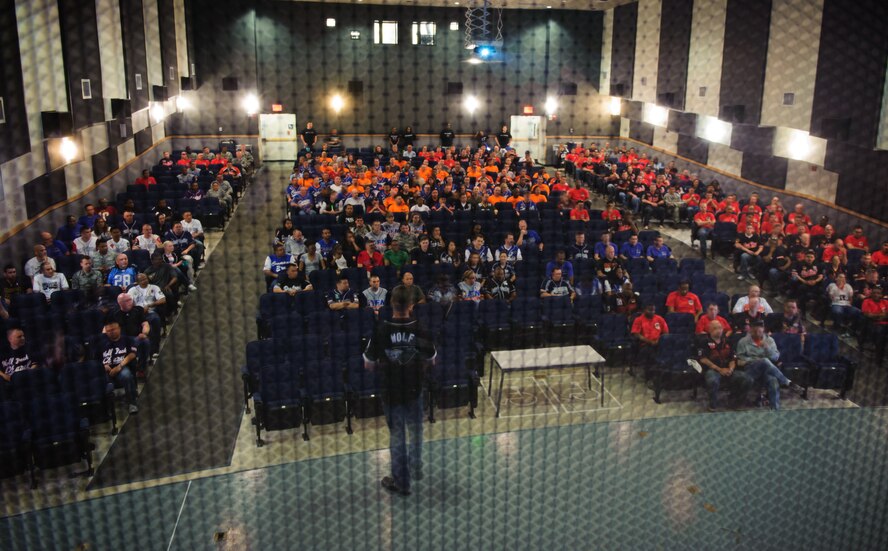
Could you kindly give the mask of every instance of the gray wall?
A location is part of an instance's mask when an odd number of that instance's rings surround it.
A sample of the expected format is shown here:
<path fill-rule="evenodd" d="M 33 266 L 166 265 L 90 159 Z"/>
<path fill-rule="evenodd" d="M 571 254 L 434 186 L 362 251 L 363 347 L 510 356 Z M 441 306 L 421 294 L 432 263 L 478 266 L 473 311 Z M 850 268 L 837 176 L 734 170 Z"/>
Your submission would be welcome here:
<path fill-rule="evenodd" d="M 246 4 L 229 0 L 189 0 L 186 5 L 197 77 L 201 84 L 195 95 L 199 109 L 186 113 L 171 132 L 193 134 L 234 133 L 256 132 L 255 122 L 247 119 L 239 103 L 247 91 L 258 92 L 264 112 L 270 112 L 271 103 L 282 103 L 284 112 L 296 113 L 301 125 L 310 117 L 321 132 L 335 127 L 348 134 L 384 134 L 390 127 L 412 125 L 415 131 L 437 133 L 445 120 L 450 121 L 457 132 L 474 132 L 481 127 L 491 131 L 532 103 L 540 114 L 547 95 L 557 95 L 562 82 L 577 83 L 577 96 L 561 96 L 557 120 L 549 122 L 548 134 L 602 135 L 614 133 L 613 120 L 602 112 L 596 86 L 599 80 L 603 17 L 601 12 L 550 10 L 503 10 L 505 44 L 501 52 L 506 62 L 474 66 L 462 62 L 469 54 L 463 49 L 465 9 L 347 4 L 329 4 L 269 1 Z M 399 45 L 373 45 L 372 23 L 374 19 L 399 21 Z M 435 46 L 411 45 L 410 26 L 413 21 L 434 21 L 438 26 Z M 328 98 L 333 91 L 346 93 L 349 80 L 363 82 L 362 98 L 347 97 L 347 106 L 338 116 L 329 109 Z M 447 82 L 462 82 L 465 94 L 476 94 L 484 104 L 472 117 L 461 107 L 465 96 L 445 95 Z M 235 92 L 221 92 L 222 78 L 237 77 L 240 89 Z M 226 13 L 228 18 L 206 25 L 207 13 Z M 326 17 L 335 17 L 338 26 L 328 29 L 324 24 Z M 361 32 L 360 40 L 349 39 L 352 29 Z M 459 22 L 459 31 L 448 30 L 451 20 Z"/>

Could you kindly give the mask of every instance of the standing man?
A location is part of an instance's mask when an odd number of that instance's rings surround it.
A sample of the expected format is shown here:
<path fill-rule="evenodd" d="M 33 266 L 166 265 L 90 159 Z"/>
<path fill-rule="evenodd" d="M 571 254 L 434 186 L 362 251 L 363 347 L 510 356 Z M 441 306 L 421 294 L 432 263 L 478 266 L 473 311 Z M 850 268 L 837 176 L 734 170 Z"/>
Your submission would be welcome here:
<path fill-rule="evenodd" d="M 308 152 L 312 151 L 315 143 L 317 139 L 317 131 L 313 127 L 313 121 L 308 121 L 305 128 L 300 135 L 304 146 L 304 150 Z"/>
<path fill-rule="evenodd" d="M 415 319 L 410 319 L 414 304 L 406 287 L 398 286 L 391 292 L 392 320 L 378 323 L 364 353 L 365 368 L 371 371 L 381 366 L 383 386 L 383 404 L 390 435 L 391 475 L 383 478 L 380 485 L 388 491 L 404 496 L 410 495 L 410 481 L 423 479 L 422 465 L 423 415 L 422 390 L 428 369 L 436 357 L 436 350 L 431 338 Z M 408 447 L 407 436 L 408 429 L 410 442 Z"/>
<path fill-rule="evenodd" d="M 447 148 L 451 147 L 454 142 L 455 134 L 450 123 L 448 121 L 443 129 L 440 134 L 440 139 L 441 145 Z"/>

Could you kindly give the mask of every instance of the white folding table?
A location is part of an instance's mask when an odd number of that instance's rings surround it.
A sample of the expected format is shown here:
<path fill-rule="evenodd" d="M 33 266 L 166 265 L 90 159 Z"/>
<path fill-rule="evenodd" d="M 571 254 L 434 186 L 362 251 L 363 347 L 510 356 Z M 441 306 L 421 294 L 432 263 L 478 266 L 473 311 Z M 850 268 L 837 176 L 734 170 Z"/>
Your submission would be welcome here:
<path fill-rule="evenodd" d="M 498 393 L 496 401 L 496 417 L 499 417 L 505 376 L 507 372 L 516 372 L 585 367 L 587 372 L 588 388 L 592 389 L 592 366 L 596 367 L 596 376 L 600 377 L 600 383 L 601 405 L 604 406 L 605 384 L 603 371 L 598 369 L 598 365 L 604 363 L 605 359 L 589 345 L 548 348 L 540 348 L 517 350 L 505 350 L 493 351 L 491 355 L 494 365 L 499 367 L 501 373 Z M 488 389 L 488 396 L 492 396 L 493 364 L 490 370 Z"/>

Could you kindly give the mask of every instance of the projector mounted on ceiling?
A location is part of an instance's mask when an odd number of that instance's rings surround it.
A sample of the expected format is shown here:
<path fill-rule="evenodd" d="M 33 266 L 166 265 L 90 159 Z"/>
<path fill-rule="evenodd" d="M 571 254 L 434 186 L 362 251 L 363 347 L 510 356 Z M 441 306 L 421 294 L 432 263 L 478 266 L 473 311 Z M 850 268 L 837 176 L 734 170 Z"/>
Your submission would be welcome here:
<path fill-rule="evenodd" d="M 472 64 L 491 63 L 502 62 L 502 48 L 503 44 L 502 27 L 502 6 L 494 7 L 489 0 L 472 0 L 466 9 L 466 16 L 464 48 L 473 53 L 465 62 Z"/>

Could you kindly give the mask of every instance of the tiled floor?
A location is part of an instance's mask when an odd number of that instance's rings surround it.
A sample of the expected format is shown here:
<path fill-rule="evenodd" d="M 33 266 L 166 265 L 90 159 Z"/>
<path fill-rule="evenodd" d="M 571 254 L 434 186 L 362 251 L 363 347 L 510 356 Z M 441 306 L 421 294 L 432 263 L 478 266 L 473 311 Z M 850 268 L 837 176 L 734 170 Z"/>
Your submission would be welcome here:
<path fill-rule="evenodd" d="M 689 392 L 664 392 L 662 405 L 654 404 L 651 390 L 620 368 L 605 369 L 605 405 L 601 407 L 598 381 L 587 391 L 584 370 L 516 374 L 507 378 L 502 417 L 495 419 L 493 404 L 482 387 L 476 419 L 469 419 L 465 407 L 440 412 L 436 424 L 425 424 L 430 475 L 410 501 L 391 503 L 376 487 L 387 460 L 387 432 L 381 418 L 355 420 L 355 434 L 347 436 L 341 424 L 311 427 L 311 441 L 303 442 L 298 429 L 263 434 L 267 446 L 257 449 L 249 414 L 225 429 L 226 436 L 212 432 L 214 406 L 223 397 L 210 394 L 156 397 L 149 407 L 161 408 L 151 432 L 133 431 L 140 443 L 115 460 L 114 484 L 87 490 L 85 479 L 67 480 L 65 468 L 45 473 L 39 491 L 28 490 L 25 478 L 0 482 L 4 515 L 26 514 L 4 520 L 13 548 L 73 548 L 87 541 L 91 548 L 167 548 L 181 508 L 172 548 L 270 549 L 287 548 L 454 548 L 536 548 L 550 537 L 564 548 L 725 548 L 775 548 L 774 542 L 813 542 L 806 548 L 829 548 L 830 538 L 815 537 L 827 528 L 813 525 L 792 508 L 793 500 L 811 494 L 827 511 L 838 506 L 823 489 L 851 485 L 876 495 L 882 483 L 871 471 L 885 462 L 885 410 L 857 410 L 858 396 L 869 405 L 885 403 L 884 370 L 865 367 L 847 401 L 830 392 L 815 392 L 808 402 L 785 392 L 782 414 L 754 409 L 707 415 L 702 392 L 693 400 Z M 218 274 L 200 281 L 197 308 L 225 326 L 215 333 L 185 316 L 176 325 L 172 348 L 162 354 L 151 381 L 188 375 L 189 371 L 164 368 L 165 362 L 194 361 L 190 333 L 218 342 L 201 351 L 203 361 L 214 361 L 199 372 L 236 368 L 243 360 L 243 346 L 234 352 L 218 335 L 228 332 L 240 340 L 256 338 L 251 320 L 259 297 L 227 284 L 255 265 L 274 226 L 279 182 L 287 167 L 271 165 L 251 192 L 250 208 L 241 207 L 238 246 L 213 258 Z M 182 416 L 190 408 L 195 435 L 178 448 L 152 449 L 153 438 L 169 443 L 165 418 Z M 200 449 L 226 450 L 231 462 L 193 472 L 180 471 L 184 448 L 200 455 Z M 719 276 L 719 288 L 733 294 L 743 289 L 721 261 L 707 261 L 707 270 Z M 691 255 L 688 230 L 662 228 L 679 255 Z M 880 523 L 871 524 L 856 548 L 864 548 L 884 537 Z M 104 426 L 95 428 L 98 461 L 108 452 L 111 441 Z M 835 458 L 844 454 L 866 468 L 856 479 Z M 773 508 L 775 520 L 749 506 Z M 821 473 L 827 460 L 837 469 Z M 827 478 L 814 484 L 811 472 Z M 789 526 L 808 531 L 790 535 Z M 886 514 L 878 503 L 871 514 Z"/>
<path fill-rule="evenodd" d="M 5 549 L 616 549 L 884 549 L 888 542 L 888 479 L 888 412 L 884 409 L 794 410 L 776 414 L 748 412 L 551 427 L 431 441 L 424 447 L 425 480 L 415 483 L 411 497 L 390 496 L 377 483 L 388 470 L 388 451 L 372 451 L 338 455 L 141 490 L 4 519 L 1 530 Z"/>

